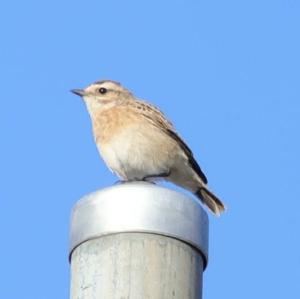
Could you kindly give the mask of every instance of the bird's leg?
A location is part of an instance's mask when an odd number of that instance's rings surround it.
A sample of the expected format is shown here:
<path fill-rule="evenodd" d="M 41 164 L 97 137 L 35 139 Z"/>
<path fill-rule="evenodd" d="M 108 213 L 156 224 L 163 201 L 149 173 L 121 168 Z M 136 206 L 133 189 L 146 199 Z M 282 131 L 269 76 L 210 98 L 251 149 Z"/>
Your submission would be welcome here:
<path fill-rule="evenodd" d="M 159 173 L 159 174 L 148 175 L 142 178 L 136 178 L 123 180 L 119 180 L 114 183 L 115 184 L 123 184 L 133 182 L 142 181 L 149 182 L 155 184 L 155 183 L 151 181 L 151 179 L 160 178 L 164 178 L 169 176 L 171 172 L 172 171 L 168 171 L 168 172 Z"/>
<path fill-rule="evenodd" d="M 158 174 L 148 175 L 142 178 L 142 181 L 146 181 L 157 178 L 164 178 L 169 176 L 171 172 L 170 170 L 167 172 L 160 173 Z"/>
<path fill-rule="evenodd" d="M 137 181 L 141 181 L 141 179 L 129 179 L 125 180 L 119 180 L 114 183 L 114 185 L 121 184 L 129 183 L 132 182 Z"/>

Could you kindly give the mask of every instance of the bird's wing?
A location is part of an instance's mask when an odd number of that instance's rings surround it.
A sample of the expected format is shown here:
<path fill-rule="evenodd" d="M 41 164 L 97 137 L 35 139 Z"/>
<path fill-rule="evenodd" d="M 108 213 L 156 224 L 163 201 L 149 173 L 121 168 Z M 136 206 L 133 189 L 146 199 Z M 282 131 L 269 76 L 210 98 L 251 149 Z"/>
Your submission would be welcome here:
<path fill-rule="evenodd" d="M 180 146 L 184 151 L 188 158 L 189 164 L 202 180 L 206 185 L 208 182 L 208 181 L 205 175 L 201 169 L 199 165 L 193 156 L 193 154 L 189 147 L 187 145 L 181 138 L 177 133 L 172 130 L 168 130 L 168 135 L 170 136 L 179 143 Z"/>
<path fill-rule="evenodd" d="M 191 150 L 188 146 L 176 132 L 172 124 L 158 108 L 146 102 L 139 100 L 130 103 L 135 106 L 133 107 L 138 110 L 145 118 L 149 122 L 156 127 L 162 130 L 166 134 L 177 142 L 186 155 L 188 159 L 189 164 L 202 180 L 206 185 L 208 181 L 206 177 L 202 171 L 199 165 L 195 159 Z"/>

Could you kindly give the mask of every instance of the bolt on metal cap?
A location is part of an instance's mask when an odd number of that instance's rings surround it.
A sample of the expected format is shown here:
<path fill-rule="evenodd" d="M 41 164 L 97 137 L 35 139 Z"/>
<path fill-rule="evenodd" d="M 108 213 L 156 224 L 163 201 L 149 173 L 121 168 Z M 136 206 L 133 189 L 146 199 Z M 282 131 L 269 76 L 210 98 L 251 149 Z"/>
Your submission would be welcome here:
<path fill-rule="evenodd" d="M 105 235 L 128 232 L 142 232 L 162 235 L 178 239 L 189 244 L 198 250 L 202 254 L 204 262 L 204 267 L 206 267 L 208 258 L 208 217 L 201 204 L 194 199 L 183 194 L 163 187 L 148 183 L 140 182 L 133 182 L 117 185 L 97 191 L 85 196 L 77 202 L 73 209 L 71 219 L 70 244 L 70 258 L 74 249 L 84 242 Z"/>

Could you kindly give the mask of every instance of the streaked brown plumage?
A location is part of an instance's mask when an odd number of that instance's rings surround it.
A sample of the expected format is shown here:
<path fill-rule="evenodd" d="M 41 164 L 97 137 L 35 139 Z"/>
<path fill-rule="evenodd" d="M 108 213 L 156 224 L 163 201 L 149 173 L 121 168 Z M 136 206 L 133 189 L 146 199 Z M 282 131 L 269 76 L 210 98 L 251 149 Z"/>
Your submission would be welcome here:
<path fill-rule="evenodd" d="M 110 169 L 124 180 L 150 180 L 163 179 L 174 183 L 194 193 L 214 213 L 218 215 L 225 210 L 225 206 L 207 187 L 207 179 L 195 159 L 191 150 L 179 136 L 171 123 L 158 108 L 146 102 L 137 99 L 126 89 L 116 82 L 107 80 L 94 83 L 83 90 L 73 90 L 74 93 L 83 97 L 87 106 L 92 121 L 95 140 L 100 154 Z"/>

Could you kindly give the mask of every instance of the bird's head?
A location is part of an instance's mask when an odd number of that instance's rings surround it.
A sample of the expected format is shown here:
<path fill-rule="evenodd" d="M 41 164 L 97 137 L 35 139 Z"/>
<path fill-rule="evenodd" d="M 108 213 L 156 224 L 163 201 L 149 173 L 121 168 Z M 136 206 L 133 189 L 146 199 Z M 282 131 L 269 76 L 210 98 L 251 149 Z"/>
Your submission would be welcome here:
<path fill-rule="evenodd" d="M 104 80 L 102 81 L 98 81 L 90 85 L 84 89 L 76 89 L 70 90 L 75 94 L 83 98 L 85 102 L 89 109 L 94 109 L 114 106 L 115 105 L 133 96 L 132 94 L 119 83 L 114 81 L 108 80 Z"/>

